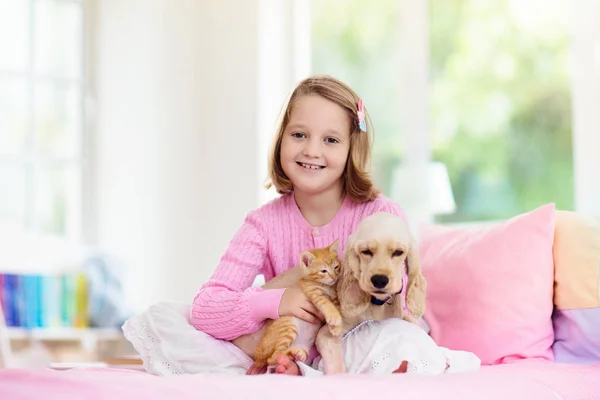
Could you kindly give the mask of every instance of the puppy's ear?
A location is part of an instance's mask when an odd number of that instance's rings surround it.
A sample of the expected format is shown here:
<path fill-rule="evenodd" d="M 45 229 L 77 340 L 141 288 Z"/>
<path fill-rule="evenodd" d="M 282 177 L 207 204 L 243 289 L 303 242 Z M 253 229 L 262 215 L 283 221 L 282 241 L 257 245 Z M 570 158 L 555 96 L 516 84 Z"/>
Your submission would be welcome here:
<path fill-rule="evenodd" d="M 342 266 L 342 273 L 337 285 L 338 297 L 340 304 L 341 312 L 342 316 L 350 318 L 362 314 L 367 308 L 371 298 L 361 290 L 357 279 L 360 269 L 360 261 L 356 250 L 356 246 L 349 239 L 344 255 Z"/>
<path fill-rule="evenodd" d="M 406 306 L 412 318 L 417 319 L 423 315 L 425 311 L 425 300 L 427 285 L 426 281 L 421 272 L 420 259 L 418 246 L 414 238 L 411 240 L 410 249 L 406 258 L 408 273 L 408 280 L 406 292 Z"/>

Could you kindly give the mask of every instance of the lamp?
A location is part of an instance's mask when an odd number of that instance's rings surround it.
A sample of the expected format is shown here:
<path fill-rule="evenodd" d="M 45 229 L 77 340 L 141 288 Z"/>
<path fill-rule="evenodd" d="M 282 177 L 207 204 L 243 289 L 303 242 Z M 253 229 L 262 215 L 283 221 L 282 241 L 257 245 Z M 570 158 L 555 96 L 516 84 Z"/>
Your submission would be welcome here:
<path fill-rule="evenodd" d="M 456 206 L 447 169 L 444 163 L 438 162 L 432 162 L 422 165 L 401 165 L 394 169 L 392 176 L 392 184 L 390 197 L 397 202 L 406 210 L 409 220 L 415 222 L 417 226 L 424 222 L 433 222 L 434 215 L 450 214 L 456 211 Z"/>

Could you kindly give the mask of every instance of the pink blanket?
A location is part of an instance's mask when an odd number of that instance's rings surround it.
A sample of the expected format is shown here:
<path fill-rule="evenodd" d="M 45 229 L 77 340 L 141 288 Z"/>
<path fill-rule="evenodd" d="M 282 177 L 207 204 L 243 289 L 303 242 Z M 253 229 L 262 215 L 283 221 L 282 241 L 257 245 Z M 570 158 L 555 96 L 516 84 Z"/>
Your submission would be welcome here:
<path fill-rule="evenodd" d="M 600 368 L 538 362 L 522 362 L 517 364 L 483 367 L 479 372 L 431 377 L 423 376 L 393 375 L 389 376 L 347 375 L 312 377 L 291 377 L 271 375 L 255 376 L 191 375 L 168 378 L 154 376 L 146 373 L 121 370 L 95 369 L 61 371 L 45 370 L 0 370 L 0 399 L 20 400 L 39 399 L 84 400 L 103 399 L 119 400 L 140 399 L 148 400 L 155 399 L 262 399 L 294 400 L 337 399 L 421 399 L 554 400 L 600 400 Z"/>

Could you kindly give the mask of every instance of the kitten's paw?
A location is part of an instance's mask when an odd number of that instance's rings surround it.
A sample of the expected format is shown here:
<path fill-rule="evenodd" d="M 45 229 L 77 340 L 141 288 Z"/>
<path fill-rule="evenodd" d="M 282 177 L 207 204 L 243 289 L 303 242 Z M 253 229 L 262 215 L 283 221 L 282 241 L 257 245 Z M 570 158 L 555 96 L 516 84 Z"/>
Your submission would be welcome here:
<path fill-rule="evenodd" d="M 338 314 L 331 317 L 327 318 L 327 323 L 330 333 L 334 336 L 338 336 L 341 334 L 342 330 L 342 320 L 341 315 Z"/>
<path fill-rule="evenodd" d="M 305 362 L 308 357 L 308 354 L 306 350 L 297 348 L 291 348 L 285 353 L 295 361 Z"/>
<path fill-rule="evenodd" d="M 334 325 L 328 325 L 329 330 L 332 335 L 336 337 L 341 335 L 342 331 L 342 326 L 340 325 L 332 326 Z"/>

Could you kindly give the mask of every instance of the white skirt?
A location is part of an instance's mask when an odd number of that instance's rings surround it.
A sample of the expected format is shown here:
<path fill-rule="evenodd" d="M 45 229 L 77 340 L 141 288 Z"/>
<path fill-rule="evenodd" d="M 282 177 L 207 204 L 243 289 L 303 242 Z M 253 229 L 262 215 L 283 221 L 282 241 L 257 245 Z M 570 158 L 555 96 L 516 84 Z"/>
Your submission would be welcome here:
<path fill-rule="evenodd" d="M 170 302 L 161 302 L 150 307 L 147 311 L 128 320 L 123 326 L 125 336 L 139 353 L 148 372 L 156 375 L 167 376 L 181 374 L 229 374 L 244 375 L 252 363 L 252 359 L 230 342 L 216 339 L 209 335 L 194 328 L 189 321 L 190 305 Z M 480 366 L 480 360 L 472 353 L 451 350 L 438 346 L 426 332 L 417 326 L 401 319 L 393 318 L 382 321 L 365 321 L 349 332 L 342 338 L 342 350 L 347 372 L 355 374 L 389 374 L 398 369 L 403 361 L 407 361 L 408 368 L 406 373 L 432 375 L 477 370 Z M 298 363 L 303 375 L 320 375 L 324 369 L 321 358 L 317 356 L 310 366 L 302 363 Z"/>
<path fill-rule="evenodd" d="M 481 362 L 473 353 L 459 351 L 454 351 L 438 346 L 430 336 L 421 328 L 400 318 L 391 318 L 380 321 L 365 321 L 346 334 L 342 340 L 342 351 L 347 372 L 354 374 L 390 374 L 398 368 L 403 361 L 407 362 L 407 374 L 437 375 L 445 373 L 465 372 L 479 369 Z M 318 356 L 311 365 L 311 370 L 324 371 L 322 359 Z M 306 374 L 313 372 L 306 369 Z"/>
<path fill-rule="evenodd" d="M 126 321 L 122 328 L 126 339 L 131 342 L 143 361 L 146 371 L 155 375 L 168 376 L 182 374 L 206 374 L 210 373 L 233 374 L 244 374 L 254 361 L 231 342 L 219 340 L 198 330 L 190 324 L 189 319 L 191 306 L 187 304 L 168 302 L 161 302 L 152 306 L 142 314 L 133 317 Z"/>

